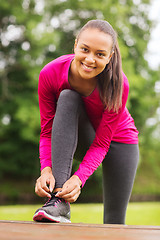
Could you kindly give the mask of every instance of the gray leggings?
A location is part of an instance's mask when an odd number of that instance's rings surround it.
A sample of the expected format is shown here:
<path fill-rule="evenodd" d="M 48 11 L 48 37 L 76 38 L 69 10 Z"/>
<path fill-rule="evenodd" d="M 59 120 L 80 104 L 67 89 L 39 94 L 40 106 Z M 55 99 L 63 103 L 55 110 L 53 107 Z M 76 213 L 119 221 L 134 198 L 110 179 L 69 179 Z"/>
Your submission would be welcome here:
<path fill-rule="evenodd" d="M 55 188 L 62 187 L 65 181 L 70 178 L 72 167 L 73 157 L 76 159 L 82 160 L 87 150 L 93 141 L 95 134 L 95 132 L 85 112 L 80 95 L 76 92 L 68 89 L 62 91 L 57 102 L 57 107 L 52 129 L 52 157 L 53 173 L 56 183 Z M 112 141 L 108 152 L 102 164 L 103 172 L 103 190 L 104 212 L 104 223 L 111 224 L 125 224 L 125 219 L 126 211 L 133 185 L 139 157 L 139 151 L 138 144 L 126 144 L 114 142 Z"/>

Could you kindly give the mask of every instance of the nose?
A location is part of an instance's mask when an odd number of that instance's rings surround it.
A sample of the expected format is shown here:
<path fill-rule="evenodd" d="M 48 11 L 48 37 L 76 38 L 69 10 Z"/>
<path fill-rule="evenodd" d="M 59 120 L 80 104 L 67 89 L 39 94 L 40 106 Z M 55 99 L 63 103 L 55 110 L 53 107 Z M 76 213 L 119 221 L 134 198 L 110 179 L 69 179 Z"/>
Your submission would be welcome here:
<path fill-rule="evenodd" d="M 94 63 L 95 63 L 95 59 L 93 55 L 94 54 L 90 54 L 88 55 L 87 55 L 85 59 L 87 63 L 91 63 L 89 64 Z"/>

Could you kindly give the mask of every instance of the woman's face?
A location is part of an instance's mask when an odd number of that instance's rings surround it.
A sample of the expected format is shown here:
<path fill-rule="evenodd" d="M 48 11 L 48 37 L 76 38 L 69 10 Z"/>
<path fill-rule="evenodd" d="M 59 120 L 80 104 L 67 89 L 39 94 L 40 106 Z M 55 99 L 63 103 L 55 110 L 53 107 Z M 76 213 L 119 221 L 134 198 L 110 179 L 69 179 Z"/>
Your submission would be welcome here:
<path fill-rule="evenodd" d="M 97 75 L 101 73 L 109 62 L 112 55 L 111 51 L 113 42 L 112 41 L 112 37 L 106 33 L 102 32 L 95 28 L 88 28 L 81 33 L 79 37 L 75 42 L 74 48 L 75 56 L 74 61 L 76 73 L 79 77 L 87 80 L 95 78 Z"/>

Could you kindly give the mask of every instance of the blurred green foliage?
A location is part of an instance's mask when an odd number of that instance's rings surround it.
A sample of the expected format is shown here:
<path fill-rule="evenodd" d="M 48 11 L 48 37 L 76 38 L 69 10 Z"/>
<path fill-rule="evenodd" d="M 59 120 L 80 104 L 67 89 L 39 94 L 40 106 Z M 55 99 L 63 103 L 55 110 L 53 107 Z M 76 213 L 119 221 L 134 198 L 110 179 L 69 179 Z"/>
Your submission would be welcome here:
<path fill-rule="evenodd" d="M 158 113 L 160 97 L 160 92 L 155 90 L 155 85 L 158 81 L 160 77 L 159 71 L 154 71 L 150 69 L 145 59 L 145 55 L 152 27 L 152 23 L 148 17 L 148 12 L 151 4 L 149 0 L 142 0 L 138 1 L 128 0 L 100 0 L 44 0 L 14 0 L 2 1 L 0 3 L 0 37 L 1 41 L 0 52 L 0 178 L 5 182 L 13 179 L 31 181 L 37 178 L 39 174 L 38 146 L 40 130 L 40 125 L 37 90 L 39 72 L 45 64 L 57 57 L 64 54 L 72 53 L 73 49 L 74 40 L 78 31 L 88 20 L 97 18 L 108 20 L 113 26 L 118 34 L 118 39 L 122 57 L 123 65 L 123 69 L 129 80 L 130 86 L 130 93 L 127 105 L 131 114 L 135 120 L 136 125 L 140 133 L 139 137 L 140 141 L 140 162 L 134 190 L 135 193 L 144 193 L 144 188 L 146 193 L 159 194 L 158 183 L 160 180 L 160 154 L 159 150 L 160 138 L 159 125 L 160 119 Z M 101 166 L 90 179 L 88 186 L 94 186 L 91 191 L 101 191 Z M 78 164 L 74 164 L 75 169 Z"/>

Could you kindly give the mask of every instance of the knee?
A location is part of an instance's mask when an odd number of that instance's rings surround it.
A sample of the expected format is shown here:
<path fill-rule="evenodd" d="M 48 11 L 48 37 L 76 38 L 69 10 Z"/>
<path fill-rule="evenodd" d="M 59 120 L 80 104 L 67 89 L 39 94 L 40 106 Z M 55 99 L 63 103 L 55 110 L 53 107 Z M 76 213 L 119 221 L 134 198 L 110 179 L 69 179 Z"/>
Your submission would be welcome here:
<path fill-rule="evenodd" d="M 66 89 L 62 90 L 59 96 L 61 98 L 69 99 L 72 98 L 79 98 L 80 96 L 81 95 L 77 92 L 73 90 L 69 89 Z"/>
<path fill-rule="evenodd" d="M 81 98 L 79 93 L 76 92 L 72 90 L 68 89 L 65 89 L 60 93 L 58 101 L 71 102 L 71 103 L 78 102 L 79 102 Z"/>
<path fill-rule="evenodd" d="M 66 104 L 70 106 L 73 106 L 79 104 L 81 100 L 80 94 L 72 90 L 68 89 L 64 89 L 60 94 L 59 96 L 58 103 L 61 103 L 66 105 Z"/>

